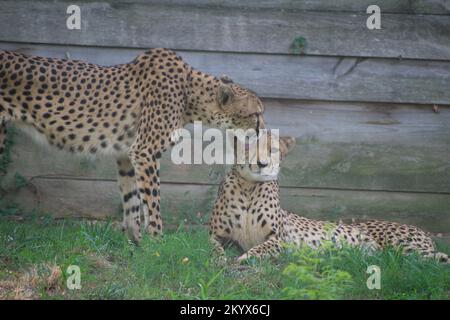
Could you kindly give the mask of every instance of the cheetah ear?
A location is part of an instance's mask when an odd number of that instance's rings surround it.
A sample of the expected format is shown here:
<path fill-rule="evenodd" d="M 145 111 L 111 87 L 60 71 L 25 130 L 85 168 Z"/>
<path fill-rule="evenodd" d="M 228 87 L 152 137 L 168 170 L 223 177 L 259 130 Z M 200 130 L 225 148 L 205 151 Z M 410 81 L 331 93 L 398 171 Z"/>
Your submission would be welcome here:
<path fill-rule="evenodd" d="M 226 84 L 229 83 L 233 83 L 233 81 L 230 77 L 226 75 L 222 75 L 220 78 L 221 81 Z"/>
<path fill-rule="evenodd" d="M 223 85 L 219 87 L 217 94 L 217 102 L 221 107 L 225 107 L 229 105 L 233 102 L 234 98 L 234 94 L 232 90 L 229 86 L 225 85 Z"/>
<path fill-rule="evenodd" d="M 283 136 L 285 137 L 280 137 L 280 142 L 284 144 L 286 146 L 287 152 L 289 152 L 294 148 L 296 144 L 296 140 L 295 137 L 289 136 Z"/>

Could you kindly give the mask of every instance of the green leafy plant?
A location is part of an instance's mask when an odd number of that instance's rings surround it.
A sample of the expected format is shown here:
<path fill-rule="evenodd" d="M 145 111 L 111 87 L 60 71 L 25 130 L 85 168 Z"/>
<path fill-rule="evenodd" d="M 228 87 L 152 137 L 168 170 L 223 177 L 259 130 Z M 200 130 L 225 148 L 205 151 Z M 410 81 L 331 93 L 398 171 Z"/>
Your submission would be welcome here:
<path fill-rule="evenodd" d="M 289 263 L 287 267 L 283 270 L 283 274 L 286 278 L 286 285 L 283 291 L 287 299 L 339 299 L 345 291 L 352 283 L 352 276 L 347 272 L 333 267 L 333 263 L 330 263 L 331 260 L 337 260 L 341 259 L 336 248 L 333 243 L 326 243 L 321 249 L 313 249 L 306 246 L 300 249 L 293 251 L 294 262 Z"/>
<path fill-rule="evenodd" d="M 14 176 L 14 178 L 15 188 L 18 189 L 28 186 L 29 182 L 24 176 L 17 172 L 16 172 Z"/>
<path fill-rule="evenodd" d="M 295 38 L 294 39 L 291 44 L 290 48 L 290 52 L 294 54 L 304 54 L 306 53 L 307 45 L 307 40 L 303 37 L 300 36 Z"/>

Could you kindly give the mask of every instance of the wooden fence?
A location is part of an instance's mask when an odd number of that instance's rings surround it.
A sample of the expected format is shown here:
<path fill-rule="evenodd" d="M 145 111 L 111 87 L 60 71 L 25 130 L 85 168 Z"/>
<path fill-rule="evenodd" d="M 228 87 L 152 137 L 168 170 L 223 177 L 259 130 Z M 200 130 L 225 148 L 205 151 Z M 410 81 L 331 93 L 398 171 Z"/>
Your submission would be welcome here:
<path fill-rule="evenodd" d="M 381 30 L 370 30 L 366 28 L 367 8 L 373 1 L 280 0 L 221 1 L 190 0 L 148 1 L 139 0 L 105 1 L 15 1 L 0 2 L 0 49 L 15 50 L 28 54 L 79 59 L 104 65 L 128 62 L 147 47 L 168 47 L 176 50 L 192 66 L 218 76 L 224 74 L 257 92 L 267 105 L 266 120 L 269 127 L 280 128 L 280 133 L 297 136 L 296 150 L 286 159 L 281 178 L 283 206 L 306 216 L 331 219 L 350 218 L 381 218 L 417 224 L 433 232 L 450 233 L 450 0 L 378 0 L 381 11 Z M 14 192 L 12 198 L 27 208 L 39 206 L 42 210 L 61 216 L 103 217 L 118 214 L 120 206 L 114 163 L 111 159 L 86 160 L 35 145 L 28 137 L 18 134 L 13 152 L 14 161 L 10 169 L 9 180 L 17 172 L 31 180 L 30 186 Z M 175 166 L 166 153 L 161 169 L 163 208 L 163 216 L 176 219 L 188 209 L 201 217 L 207 214 L 217 186 L 227 169 L 223 166 L 191 165 Z M 66 9 L 72 3 L 81 7 L 81 30 L 67 30 L 66 25 Z M 291 46 L 294 40 L 301 38 L 304 54 L 292 53 Z"/>

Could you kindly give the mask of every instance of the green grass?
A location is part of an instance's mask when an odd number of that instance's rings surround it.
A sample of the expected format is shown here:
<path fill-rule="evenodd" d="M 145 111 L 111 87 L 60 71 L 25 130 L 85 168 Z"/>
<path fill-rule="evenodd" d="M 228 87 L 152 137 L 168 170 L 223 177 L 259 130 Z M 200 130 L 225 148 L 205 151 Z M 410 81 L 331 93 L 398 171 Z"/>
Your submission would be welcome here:
<path fill-rule="evenodd" d="M 327 247 L 320 251 L 308 250 L 289 250 L 277 260 L 252 261 L 240 266 L 231 263 L 225 264 L 218 263 L 209 244 L 207 233 L 204 229 L 185 231 L 185 227 L 169 232 L 157 240 L 145 237 L 139 247 L 129 243 L 126 237 L 110 223 L 94 223 L 69 220 L 56 220 L 46 217 L 27 218 L 21 221 L 13 221 L 4 215 L 0 221 L 0 298 L 91 299 L 296 299 L 320 298 L 325 299 L 448 299 L 450 284 L 450 267 L 431 260 L 424 260 L 416 256 L 404 257 L 394 250 L 386 250 L 371 256 L 366 256 L 358 250 L 348 248 L 340 250 Z M 78 265 L 81 270 L 81 290 L 67 290 L 65 271 L 69 265 Z M 366 270 L 368 265 L 378 265 L 381 269 L 381 290 L 368 290 L 366 284 L 367 277 Z M 238 254 L 237 249 L 228 249 L 229 261 Z M 448 252 L 448 248 L 439 249 Z"/>

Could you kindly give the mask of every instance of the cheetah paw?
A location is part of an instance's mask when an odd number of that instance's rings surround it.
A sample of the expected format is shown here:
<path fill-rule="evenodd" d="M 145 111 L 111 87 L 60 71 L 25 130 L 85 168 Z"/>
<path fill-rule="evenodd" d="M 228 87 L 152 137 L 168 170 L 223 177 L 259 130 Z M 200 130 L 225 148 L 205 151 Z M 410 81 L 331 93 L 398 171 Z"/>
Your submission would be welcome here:
<path fill-rule="evenodd" d="M 246 253 L 242 255 L 236 259 L 237 263 L 241 263 L 249 258 L 249 257 L 247 253 Z"/>

